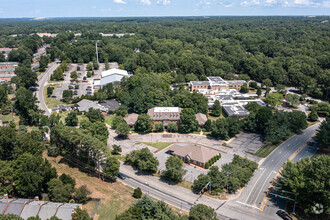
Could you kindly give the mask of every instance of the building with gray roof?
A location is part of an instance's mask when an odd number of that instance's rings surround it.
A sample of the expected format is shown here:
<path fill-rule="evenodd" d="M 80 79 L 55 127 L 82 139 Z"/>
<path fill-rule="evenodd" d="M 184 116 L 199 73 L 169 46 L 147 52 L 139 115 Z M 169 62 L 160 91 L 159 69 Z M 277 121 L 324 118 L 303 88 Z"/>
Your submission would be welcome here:
<path fill-rule="evenodd" d="M 244 117 L 248 115 L 249 115 L 249 111 L 247 110 L 242 106 L 238 104 L 225 104 L 227 105 L 222 105 L 222 110 L 223 108 L 224 112 L 227 116 L 231 116 L 235 115 L 239 117 Z"/>
<path fill-rule="evenodd" d="M 62 203 L 49 203 L 42 205 L 40 210 L 38 214 L 39 217 L 43 220 L 48 220 L 46 219 L 50 218 L 55 215 L 59 207 L 60 206 L 64 204 Z"/>
<path fill-rule="evenodd" d="M 74 204 L 70 203 L 66 203 L 62 205 L 61 205 L 58 209 L 56 213 L 56 217 L 57 217 L 63 220 L 70 220 L 72 219 L 72 215 L 75 209 L 81 206 L 81 204 Z"/>
<path fill-rule="evenodd" d="M 99 111 L 107 112 L 107 108 L 99 104 L 98 101 L 93 101 L 86 99 L 84 99 L 80 101 L 77 104 L 78 107 L 77 108 L 79 112 L 88 112 L 90 108 L 97 109 L 101 110 Z"/>
<path fill-rule="evenodd" d="M 30 199 L 16 199 L 18 200 L 14 200 L 10 202 L 7 208 L 4 213 L 5 214 L 14 214 L 19 216 L 25 205 L 27 203 L 32 200 Z"/>
<path fill-rule="evenodd" d="M 26 220 L 26 219 L 30 217 L 37 216 L 42 206 L 43 205 L 47 203 L 47 201 L 33 201 L 31 202 L 26 204 L 23 209 L 20 216 L 21 217 Z"/>
<path fill-rule="evenodd" d="M 99 105 L 100 105 L 106 108 L 108 112 L 109 110 L 113 111 L 119 108 L 121 104 L 119 104 L 121 103 L 113 99 L 111 100 L 105 100 L 99 103 Z"/>
<path fill-rule="evenodd" d="M 1 198 L 0 201 L 0 214 L 4 214 L 5 211 L 7 207 L 8 203 L 11 203 L 9 202 L 13 201 L 13 199 L 3 198 Z"/>

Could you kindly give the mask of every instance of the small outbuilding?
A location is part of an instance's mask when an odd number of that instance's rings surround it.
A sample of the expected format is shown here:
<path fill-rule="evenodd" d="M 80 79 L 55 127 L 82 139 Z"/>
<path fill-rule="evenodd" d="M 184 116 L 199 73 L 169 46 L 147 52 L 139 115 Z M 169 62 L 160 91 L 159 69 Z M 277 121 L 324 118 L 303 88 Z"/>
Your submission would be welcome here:
<path fill-rule="evenodd" d="M 135 113 L 131 113 L 133 114 L 130 114 L 123 119 L 126 121 L 130 128 L 133 128 L 135 123 L 136 123 L 137 120 L 139 115 Z"/>

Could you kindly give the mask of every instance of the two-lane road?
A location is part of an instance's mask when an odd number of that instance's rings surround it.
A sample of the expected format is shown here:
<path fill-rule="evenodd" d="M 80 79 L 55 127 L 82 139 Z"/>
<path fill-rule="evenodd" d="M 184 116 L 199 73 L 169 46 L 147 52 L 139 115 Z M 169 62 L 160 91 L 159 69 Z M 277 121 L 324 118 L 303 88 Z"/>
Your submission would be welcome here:
<path fill-rule="evenodd" d="M 47 107 L 47 106 L 44 100 L 43 93 L 44 88 L 50 76 L 53 72 L 59 65 L 54 62 L 55 63 L 51 63 L 44 73 L 40 74 L 38 77 L 38 85 L 36 93 L 36 96 L 39 102 L 39 107 L 42 111 L 43 109 L 48 117 L 51 113 Z"/>
<path fill-rule="evenodd" d="M 290 138 L 276 149 L 262 164 L 256 172 L 242 193 L 237 201 L 239 203 L 247 206 L 259 208 L 260 207 L 266 192 L 271 182 L 275 176 L 279 171 L 283 165 L 290 157 L 300 147 L 315 133 L 318 128 L 319 123 L 308 128 L 299 134 L 295 135 Z"/>

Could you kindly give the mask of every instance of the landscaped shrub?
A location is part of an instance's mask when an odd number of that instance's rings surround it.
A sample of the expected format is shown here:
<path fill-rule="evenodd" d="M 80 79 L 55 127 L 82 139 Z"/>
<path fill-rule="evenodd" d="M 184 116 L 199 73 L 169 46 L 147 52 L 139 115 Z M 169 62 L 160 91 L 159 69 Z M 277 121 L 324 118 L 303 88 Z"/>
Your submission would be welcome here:
<path fill-rule="evenodd" d="M 133 195 L 134 198 L 141 198 L 142 196 L 142 192 L 140 188 L 139 187 L 135 189 Z"/>
<path fill-rule="evenodd" d="M 164 130 L 164 125 L 161 123 L 157 124 L 155 124 L 155 131 L 158 132 L 163 132 Z"/>
<path fill-rule="evenodd" d="M 209 167 L 209 162 L 206 162 L 205 165 L 205 169 L 208 169 Z"/>
<path fill-rule="evenodd" d="M 174 133 L 178 131 L 178 125 L 173 123 L 169 123 L 167 127 L 167 131 L 170 132 Z"/>

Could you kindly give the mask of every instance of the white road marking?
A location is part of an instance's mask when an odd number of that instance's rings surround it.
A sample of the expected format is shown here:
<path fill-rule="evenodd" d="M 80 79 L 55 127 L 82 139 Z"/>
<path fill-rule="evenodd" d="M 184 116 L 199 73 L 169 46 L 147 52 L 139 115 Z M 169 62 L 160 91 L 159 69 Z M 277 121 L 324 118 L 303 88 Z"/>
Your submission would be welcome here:
<path fill-rule="evenodd" d="M 255 183 L 249 193 L 245 202 L 246 203 L 250 196 L 254 188 L 259 180 L 262 176 L 262 174 L 267 170 L 264 170 Z"/>
<path fill-rule="evenodd" d="M 275 174 L 277 173 L 274 171 L 272 171 L 268 176 L 266 179 L 266 180 L 262 186 L 258 194 L 257 195 L 255 200 L 254 203 L 255 204 L 263 188 L 266 183 L 267 183 L 268 179 L 272 173 L 276 173 Z"/>
<path fill-rule="evenodd" d="M 242 202 L 238 201 L 235 201 L 240 204 L 245 205 L 252 208 L 258 209 L 260 209 L 256 207 Z"/>

